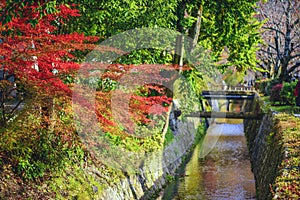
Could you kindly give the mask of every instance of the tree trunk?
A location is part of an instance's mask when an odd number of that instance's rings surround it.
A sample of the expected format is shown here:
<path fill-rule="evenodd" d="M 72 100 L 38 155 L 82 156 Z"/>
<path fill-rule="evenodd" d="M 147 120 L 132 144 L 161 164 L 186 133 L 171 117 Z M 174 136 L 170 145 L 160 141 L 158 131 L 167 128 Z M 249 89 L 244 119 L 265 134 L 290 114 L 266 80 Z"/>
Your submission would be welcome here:
<path fill-rule="evenodd" d="M 198 41 L 200 33 L 201 27 L 201 22 L 203 21 L 201 21 L 203 10 L 203 6 L 202 3 L 199 7 L 198 11 L 197 12 L 197 20 L 193 28 L 193 30 L 190 35 L 190 36 L 193 40 L 192 45 L 190 49 L 190 53 L 191 55 L 194 49 L 198 43 Z"/>
<path fill-rule="evenodd" d="M 178 36 L 177 35 L 176 42 L 174 57 L 173 63 L 176 64 L 180 64 L 178 65 L 182 66 L 183 58 L 183 52 L 184 48 L 183 43 L 184 42 L 183 40 L 184 28 L 181 23 L 184 16 L 186 5 L 186 1 L 184 0 L 178 5 L 176 13 L 178 18 L 176 25 L 177 30 L 182 34 Z"/>
<path fill-rule="evenodd" d="M 1 116 L 0 125 L 4 127 L 7 125 L 6 117 L 5 106 L 5 91 L 3 90 L 4 91 L 0 91 L 1 99 L 0 103 L 1 103 L 0 107 L 1 111 Z"/>
<path fill-rule="evenodd" d="M 290 14 L 291 5 L 290 1 L 288 1 L 287 10 L 287 12 L 285 12 L 286 19 L 285 23 L 286 27 L 285 38 L 284 49 L 283 56 L 280 57 L 281 65 L 281 72 L 279 78 L 280 82 L 287 81 L 288 77 L 289 79 L 288 71 L 288 67 L 291 55 L 291 30 L 292 32 L 291 25 L 291 12 Z"/>

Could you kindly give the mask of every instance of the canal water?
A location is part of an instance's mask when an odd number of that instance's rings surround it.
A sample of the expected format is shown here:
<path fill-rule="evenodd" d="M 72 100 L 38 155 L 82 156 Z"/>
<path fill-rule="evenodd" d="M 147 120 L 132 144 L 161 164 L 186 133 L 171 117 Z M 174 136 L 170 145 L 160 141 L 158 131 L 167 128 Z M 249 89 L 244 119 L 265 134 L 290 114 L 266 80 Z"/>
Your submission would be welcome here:
<path fill-rule="evenodd" d="M 211 125 L 206 134 L 205 139 L 198 144 L 195 149 L 193 154 L 184 169 L 182 169 L 175 181 L 169 186 L 166 189 L 159 199 L 163 199 L 170 200 L 170 199 L 179 200 L 189 199 L 198 200 L 204 199 L 223 200 L 233 199 L 234 200 L 255 199 L 255 183 L 253 174 L 251 170 L 250 162 L 247 147 L 246 140 L 243 131 L 243 123 L 239 124 L 217 124 Z"/>

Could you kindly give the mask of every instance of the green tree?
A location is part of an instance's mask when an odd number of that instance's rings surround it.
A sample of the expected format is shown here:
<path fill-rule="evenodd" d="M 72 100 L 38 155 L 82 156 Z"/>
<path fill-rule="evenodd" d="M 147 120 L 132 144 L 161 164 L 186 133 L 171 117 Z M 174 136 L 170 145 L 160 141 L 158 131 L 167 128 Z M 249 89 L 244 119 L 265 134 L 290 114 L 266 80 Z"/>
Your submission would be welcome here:
<path fill-rule="evenodd" d="M 222 63 L 221 67 L 225 69 L 229 66 L 233 66 L 242 71 L 248 68 L 256 68 L 257 61 L 256 56 L 257 45 L 261 41 L 258 30 L 261 25 L 254 16 L 256 4 L 259 0 L 226 0 L 222 1 L 200 0 L 155 0 L 157 1 L 146 0 L 142 1 L 138 0 L 127 1 L 129 0 L 98 1 L 80 0 L 64 0 L 60 1 L 49 1 L 40 9 L 50 13 L 55 11 L 55 6 L 56 2 L 62 2 L 69 5 L 73 4 L 77 5 L 81 15 L 80 17 L 74 17 L 73 20 L 66 24 L 58 24 L 60 33 L 80 32 L 89 35 L 103 36 L 103 39 L 126 30 L 143 27 L 161 27 L 174 29 L 191 37 L 193 41 L 186 50 L 187 55 L 192 52 L 197 43 L 212 51 L 212 54 L 215 61 L 219 60 L 224 48 L 228 50 L 228 62 Z M 132 52 L 135 54 L 144 54 L 142 58 L 146 55 L 146 59 L 141 59 L 135 56 L 130 57 L 138 63 L 143 62 L 147 63 L 159 60 L 149 58 L 149 54 L 161 55 L 167 55 L 159 51 L 151 51 L 146 52 Z M 179 38 L 176 47 L 177 54 L 182 54 L 182 38 Z M 7 14 L 3 20 L 9 20 L 12 14 L 8 8 L 5 13 Z M 10 1 L 11 7 L 17 6 L 18 1 Z M 170 61 L 169 55 L 161 60 L 167 59 L 166 62 Z M 29 4 L 35 2 L 28 0 Z M 174 62 L 179 63 L 178 59 Z"/>
<path fill-rule="evenodd" d="M 146 0 L 141 1 L 139 0 L 114 0 L 110 1 L 102 0 L 97 1 L 81 0 L 63 0 L 67 5 L 72 3 L 77 4 L 81 14 L 81 16 L 75 18 L 73 22 L 67 26 L 62 30 L 82 32 L 88 35 L 97 35 L 105 38 L 130 29 L 145 27 L 155 27 L 155 26 L 167 28 L 173 28 L 173 23 L 176 19 L 175 11 L 177 4 L 180 0 L 154 0 L 156 1 Z"/>
<path fill-rule="evenodd" d="M 174 28 L 173 24 L 177 17 L 175 13 L 176 6 L 180 0 L 167 0 L 169 1 L 159 0 L 154 1 L 148 0 L 141 1 L 139 0 L 126 1 L 128 0 L 109 1 L 99 0 L 101 1 L 78 0 L 63 0 L 67 4 L 77 4 L 80 11 L 81 16 L 75 18 L 67 25 L 60 27 L 60 32 L 72 32 L 74 31 L 83 33 L 86 35 L 95 35 L 100 36 L 104 40 L 109 37 L 128 30 L 138 28 L 149 27 L 154 28 L 152 27 Z M 129 55 L 124 56 L 116 61 L 117 62 L 126 64 L 130 63 L 134 64 L 147 63 L 168 63 L 172 62 L 172 55 L 163 50 L 151 49 L 146 50 L 144 49 L 131 52 Z"/>
<path fill-rule="evenodd" d="M 229 66 L 235 66 L 240 72 L 248 68 L 256 68 L 257 61 L 256 58 L 256 52 L 259 41 L 260 43 L 259 29 L 261 25 L 254 17 L 256 4 L 257 0 L 246 1 L 234 0 L 215 1 L 207 0 L 203 0 L 193 1 L 183 0 L 178 7 L 177 13 L 182 16 L 178 16 L 177 29 L 193 38 L 194 41 L 190 50 L 191 52 L 197 42 L 206 48 L 212 50 L 212 54 L 215 61 L 219 60 L 224 48 L 227 49 L 229 55 L 226 63 L 221 65 L 221 67 L 225 68 Z"/>

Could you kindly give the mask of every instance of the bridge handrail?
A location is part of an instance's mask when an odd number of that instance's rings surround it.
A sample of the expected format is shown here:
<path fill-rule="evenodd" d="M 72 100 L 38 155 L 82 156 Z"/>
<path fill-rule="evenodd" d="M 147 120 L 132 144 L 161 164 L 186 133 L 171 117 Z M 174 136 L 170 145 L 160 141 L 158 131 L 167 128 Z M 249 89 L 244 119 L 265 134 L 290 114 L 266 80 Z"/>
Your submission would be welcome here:
<path fill-rule="evenodd" d="M 231 91 L 253 91 L 255 90 L 253 86 L 239 86 L 223 85 L 213 85 L 211 89 L 212 90 L 216 90 Z"/>

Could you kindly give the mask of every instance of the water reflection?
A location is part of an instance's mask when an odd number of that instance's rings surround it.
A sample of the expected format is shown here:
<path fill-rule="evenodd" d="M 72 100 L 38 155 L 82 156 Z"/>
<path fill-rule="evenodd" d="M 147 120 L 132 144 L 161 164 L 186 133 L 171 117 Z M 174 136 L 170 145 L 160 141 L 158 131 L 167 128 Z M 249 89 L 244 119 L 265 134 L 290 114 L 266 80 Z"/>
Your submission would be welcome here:
<path fill-rule="evenodd" d="M 180 200 L 183 199 L 222 199 L 226 200 L 231 199 L 241 200 L 246 199 L 255 199 L 255 184 L 253 175 L 251 171 L 250 163 L 246 144 L 246 140 L 243 134 L 243 124 L 227 124 L 221 125 L 214 125 L 210 133 L 208 132 L 209 137 L 218 137 L 218 139 L 214 146 L 210 149 L 211 151 L 203 158 L 200 157 L 201 151 L 200 145 L 197 146 L 191 159 L 187 165 L 184 173 L 178 184 L 176 195 L 172 199 Z M 219 131 L 222 133 L 215 133 Z"/>

